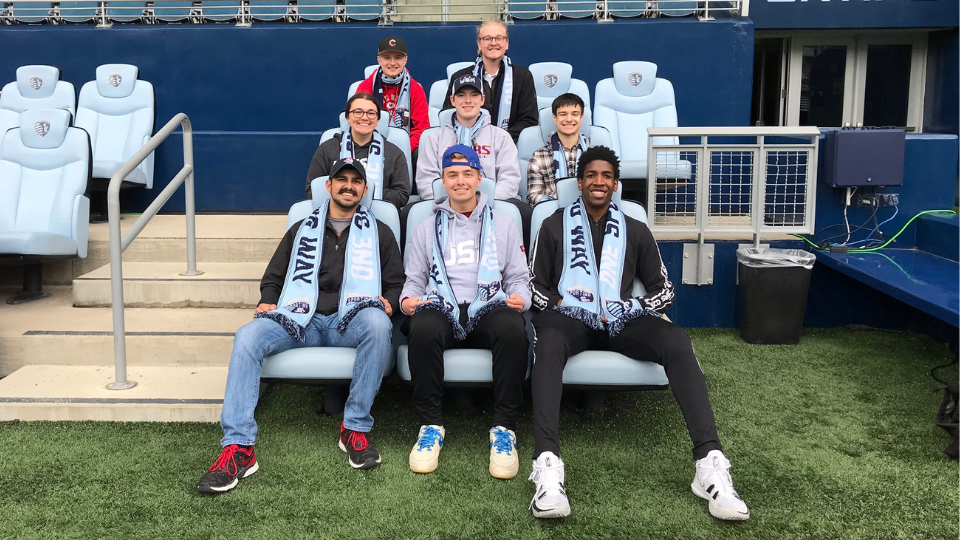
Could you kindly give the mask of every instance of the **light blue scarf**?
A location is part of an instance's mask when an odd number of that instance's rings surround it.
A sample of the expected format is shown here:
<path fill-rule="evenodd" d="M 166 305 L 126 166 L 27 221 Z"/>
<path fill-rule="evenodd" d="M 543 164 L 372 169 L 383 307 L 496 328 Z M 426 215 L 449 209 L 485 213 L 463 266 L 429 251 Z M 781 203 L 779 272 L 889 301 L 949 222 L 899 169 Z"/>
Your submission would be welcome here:
<path fill-rule="evenodd" d="M 372 190 L 372 199 L 382 201 L 385 142 L 383 137 L 375 130 L 368 148 L 368 155 L 365 162 L 366 180 L 368 188 Z M 340 156 L 341 160 L 348 157 L 356 158 L 353 140 L 350 128 L 341 131 Z"/>
<path fill-rule="evenodd" d="M 305 342 L 305 329 L 315 312 L 318 295 L 318 279 L 323 253 L 323 236 L 330 202 L 328 200 L 303 221 L 297 232 L 277 310 L 256 314 L 254 318 L 264 318 L 277 322 L 298 342 Z M 362 309 L 369 307 L 385 308 L 380 300 L 381 288 L 378 229 L 376 220 L 372 213 L 361 203 L 353 217 L 345 259 L 345 265 L 338 310 L 339 322 L 337 330 L 342 334 L 353 317 Z"/>
<path fill-rule="evenodd" d="M 391 117 L 391 126 L 398 128 L 403 129 L 409 134 L 410 130 L 411 96 L 410 85 L 411 78 L 406 67 L 397 77 L 391 78 L 385 76 L 381 68 L 378 68 L 373 79 L 373 92 L 375 97 L 379 99 L 381 107 L 383 107 L 383 85 L 401 85 L 397 97 L 396 106 Z M 407 113 L 405 117 L 403 113 Z"/>
<path fill-rule="evenodd" d="M 576 202 L 564 209 L 563 218 L 564 242 L 564 265 L 559 284 L 559 291 L 563 296 L 560 306 L 555 306 L 556 310 L 583 323 L 595 330 L 607 329 L 611 337 L 616 337 L 626 323 L 643 315 L 662 316 L 654 311 L 645 309 L 635 297 L 624 301 L 620 295 L 620 286 L 623 274 L 626 245 L 626 223 L 624 215 L 615 203 L 611 203 L 605 229 L 599 271 L 595 260 L 593 240 L 588 216 L 581 197 Z M 607 319 L 606 325 L 601 321 L 601 316 Z"/>
<path fill-rule="evenodd" d="M 502 59 L 504 72 L 502 82 L 499 91 L 499 109 L 495 122 L 490 122 L 506 130 L 509 126 L 510 114 L 511 110 L 513 93 L 513 81 L 512 62 L 508 56 L 504 55 Z M 482 55 L 476 58 L 473 74 L 481 80 L 484 72 L 483 58 Z"/>
<path fill-rule="evenodd" d="M 449 230 L 449 217 L 447 212 L 436 211 L 433 257 L 427 288 L 427 294 L 420 297 L 420 301 L 431 300 L 431 303 L 420 304 L 414 311 L 414 314 L 424 309 L 436 309 L 443 313 L 453 328 L 456 341 L 463 341 L 483 316 L 497 307 L 505 306 L 507 296 L 503 289 L 502 278 L 498 263 L 493 211 L 491 205 L 487 204 L 474 210 L 481 213 L 480 256 L 478 266 L 478 289 L 475 297 L 468 307 L 468 320 L 465 330 L 460 324 L 460 308 L 448 279 L 444 263 L 443 250 L 447 243 L 447 234 Z"/>
<path fill-rule="evenodd" d="M 570 174 L 567 161 L 558 133 L 554 132 L 551 137 L 550 142 L 553 151 L 555 176 L 553 177 L 557 180 L 570 177 L 576 174 L 575 170 Z M 576 150 L 575 154 L 574 163 L 578 162 L 582 152 L 588 148 L 589 144 L 585 136 L 580 132 L 578 145 L 574 148 Z"/>
<path fill-rule="evenodd" d="M 465 127 L 460 125 L 454 113 L 451 118 L 451 124 L 456 133 L 459 144 L 465 145 L 471 148 L 476 148 L 475 140 L 480 130 L 489 123 L 490 119 L 489 111 L 481 108 L 481 113 L 472 127 Z"/>

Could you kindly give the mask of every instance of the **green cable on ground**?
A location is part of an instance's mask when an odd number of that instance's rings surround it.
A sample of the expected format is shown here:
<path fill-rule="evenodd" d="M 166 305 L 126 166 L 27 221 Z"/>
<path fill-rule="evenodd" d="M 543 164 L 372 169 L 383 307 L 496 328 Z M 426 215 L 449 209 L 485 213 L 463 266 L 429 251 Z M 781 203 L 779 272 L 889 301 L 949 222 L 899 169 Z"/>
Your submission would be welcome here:
<path fill-rule="evenodd" d="M 914 220 L 923 215 L 933 213 L 943 213 L 956 214 L 955 210 L 929 210 L 920 212 L 907 221 L 901 229 L 892 237 L 886 242 L 878 247 L 865 249 L 854 249 L 847 251 L 851 253 L 867 253 L 876 251 L 884 248 L 896 239 Z"/>

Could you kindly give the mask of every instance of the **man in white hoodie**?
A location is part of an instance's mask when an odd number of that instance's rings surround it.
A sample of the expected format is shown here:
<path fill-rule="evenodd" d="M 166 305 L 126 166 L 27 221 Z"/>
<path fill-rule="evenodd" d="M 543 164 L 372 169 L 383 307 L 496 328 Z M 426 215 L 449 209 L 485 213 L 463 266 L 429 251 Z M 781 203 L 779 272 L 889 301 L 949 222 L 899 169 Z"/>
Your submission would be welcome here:
<path fill-rule="evenodd" d="M 510 135 L 504 130 L 491 124 L 489 112 L 483 108 L 485 97 L 482 92 L 482 81 L 472 74 L 465 74 L 453 81 L 453 92 L 449 99 L 456 111 L 449 122 L 442 126 L 438 133 L 421 141 L 416 177 L 418 193 L 423 200 L 434 199 L 432 184 L 435 180 L 441 177 L 441 158 L 449 147 L 458 144 L 465 145 L 475 150 L 481 166 L 481 175 L 496 181 L 495 199 L 500 200 L 516 199 L 521 179 L 517 148 Z"/>
<path fill-rule="evenodd" d="M 401 293 L 401 310 L 410 317 L 401 328 L 408 337 L 410 369 L 415 405 L 422 420 L 417 442 L 410 454 L 410 468 L 415 473 L 431 473 L 437 468 L 439 453 L 446 435 L 441 415 L 441 401 L 444 376 L 443 354 L 446 349 L 463 347 L 490 349 L 493 357 L 494 413 L 493 426 L 489 431 L 491 476 L 508 480 L 517 474 L 519 465 L 516 450 L 516 414 L 523 401 L 523 384 L 528 362 L 528 341 L 522 312 L 530 308 L 529 273 L 519 231 L 511 216 L 493 210 L 493 201 L 478 191 L 481 181 L 480 159 L 470 146 L 455 145 L 445 151 L 442 158 L 444 194 L 434 201 L 434 216 L 419 224 L 412 242 L 405 269 L 407 278 Z"/>

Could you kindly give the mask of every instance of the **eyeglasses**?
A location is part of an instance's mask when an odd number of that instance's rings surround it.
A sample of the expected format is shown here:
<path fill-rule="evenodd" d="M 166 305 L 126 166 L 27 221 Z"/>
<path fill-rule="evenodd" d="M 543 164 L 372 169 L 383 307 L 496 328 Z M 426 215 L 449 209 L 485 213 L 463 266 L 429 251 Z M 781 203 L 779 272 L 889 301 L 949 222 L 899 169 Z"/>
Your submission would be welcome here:
<path fill-rule="evenodd" d="M 486 37 L 479 38 L 478 42 L 479 41 L 486 45 L 488 45 L 493 42 L 499 44 L 506 42 L 508 38 L 505 36 L 484 36 Z"/>
<path fill-rule="evenodd" d="M 376 110 L 370 110 L 354 109 L 349 111 L 349 114 L 354 118 L 359 119 L 365 116 L 370 119 L 376 119 L 379 115 Z"/>

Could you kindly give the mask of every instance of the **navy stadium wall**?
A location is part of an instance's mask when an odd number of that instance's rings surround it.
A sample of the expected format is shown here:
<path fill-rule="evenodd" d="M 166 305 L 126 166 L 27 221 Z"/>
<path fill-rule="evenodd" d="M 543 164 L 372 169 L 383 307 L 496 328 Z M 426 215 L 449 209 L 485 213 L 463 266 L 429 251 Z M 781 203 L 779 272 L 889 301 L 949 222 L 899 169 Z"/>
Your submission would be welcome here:
<path fill-rule="evenodd" d="M 109 29 L 80 26 L 5 27 L 0 33 L 0 81 L 13 80 L 17 66 L 36 63 L 58 65 L 64 77 L 78 88 L 94 76 L 96 66 L 106 63 L 131 63 L 140 66 L 142 78 L 155 84 L 158 102 L 158 127 L 180 111 L 188 114 L 193 122 L 197 185 L 197 208 L 201 211 L 284 211 L 304 194 L 306 170 L 322 130 L 335 126 L 350 84 L 361 77 L 364 67 L 375 62 L 376 42 L 390 34 L 406 39 L 410 52 L 409 70 L 428 93 L 431 82 L 444 77 L 446 64 L 475 58 L 475 24 L 417 24 L 382 27 L 367 23 L 339 24 L 257 24 L 248 29 L 227 25 L 115 25 Z M 574 66 L 573 76 L 585 80 L 592 90 L 600 79 L 609 77 L 611 63 L 622 60 L 646 60 L 659 64 L 658 76 L 671 80 L 675 88 L 680 126 L 749 125 L 754 27 L 748 19 L 729 19 L 706 23 L 695 20 L 622 20 L 608 24 L 581 21 L 521 22 L 510 26 L 511 58 L 522 65 L 545 61 L 566 61 Z M 157 151 L 156 183 L 163 187 L 181 166 L 182 137 L 175 135 Z M 156 193 L 132 190 L 124 193 L 123 211 L 143 210 Z M 183 195 L 175 195 L 164 210 L 183 210 Z"/>

